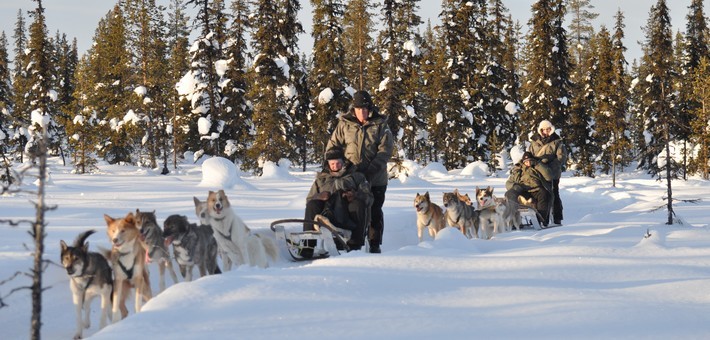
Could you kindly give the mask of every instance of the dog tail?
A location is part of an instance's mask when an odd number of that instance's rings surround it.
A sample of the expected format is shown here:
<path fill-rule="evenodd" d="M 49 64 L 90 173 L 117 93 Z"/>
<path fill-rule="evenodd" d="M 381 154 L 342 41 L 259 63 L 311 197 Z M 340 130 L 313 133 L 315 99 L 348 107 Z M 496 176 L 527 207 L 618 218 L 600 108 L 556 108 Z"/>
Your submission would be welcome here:
<path fill-rule="evenodd" d="M 94 233 L 95 233 L 95 229 L 90 229 L 78 235 L 74 242 L 74 247 L 79 248 L 83 247 L 87 238 Z"/>

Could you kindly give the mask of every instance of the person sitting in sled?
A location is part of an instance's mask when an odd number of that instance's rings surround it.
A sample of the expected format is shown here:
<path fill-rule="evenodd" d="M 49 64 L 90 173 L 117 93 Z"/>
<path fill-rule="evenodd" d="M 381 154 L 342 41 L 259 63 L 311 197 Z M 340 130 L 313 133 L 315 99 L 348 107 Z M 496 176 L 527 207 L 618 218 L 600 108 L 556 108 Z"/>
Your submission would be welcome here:
<path fill-rule="evenodd" d="M 534 207 L 539 213 L 538 219 L 541 225 L 547 227 L 549 223 L 550 206 L 552 202 L 552 190 L 551 183 L 545 179 L 550 177 L 550 169 L 544 164 L 539 162 L 537 158 L 530 152 L 525 152 L 522 157 L 521 161 L 511 169 L 509 178 L 506 182 L 506 190 L 505 197 L 510 201 L 518 202 L 518 197 L 521 196 L 528 200 L 532 198 L 534 203 Z"/>
<path fill-rule="evenodd" d="M 370 185 L 364 174 L 356 171 L 355 166 L 345 159 L 343 148 L 333 147 L 326 152 L 326 163 L 323 170 L 317 174 L 308 194 L 304 220 L 313 220 L 319 214 L 327 218 L 337 227 L 351 231 L 352 235 L 347 244 L 350 250 L 359 250 L 364 244 L 364 237 L 365 227 L 369 220 L 368 212 L 373 201 L 373 195 L 370 190 Z M 304 230 L 312 230 L 314 226 L 305 223 Z"/>

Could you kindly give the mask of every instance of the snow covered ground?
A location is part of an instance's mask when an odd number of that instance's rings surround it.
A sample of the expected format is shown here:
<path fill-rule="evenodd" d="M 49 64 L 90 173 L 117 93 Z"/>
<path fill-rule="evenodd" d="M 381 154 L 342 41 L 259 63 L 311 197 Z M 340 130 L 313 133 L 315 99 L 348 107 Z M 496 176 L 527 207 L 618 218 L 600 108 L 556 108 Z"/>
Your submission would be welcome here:
<path fill-rule="evenodd" d="M 227 273 L 175 285 L 168 279 L 168 288 L 144 305 L 143 311 L 129 317 L 98 331 L 98 300 L 94 302 L 92 327 L 84 333 L 94 339 L 235 339 L 434 339 L 508 338 L 601 339 L 710 339 L 710 326 L 707 315 L 710 304 L 710 182 L 695 179 L 673 182 L 676 199 L 702 199 L 697 204 L 677 202 L 674 207 L 683 225 L 665 226 L 666 211 L 654 209 L 664 204 L 665 184 L 638 173 L 622 174 L 615 189 L 609 177 L 585 178 L 566 176 L 561 180 L 561 193 L 565 206 L 564 226 L 541 231 L 526 230 L 497 235 L 491 240 L 467 240 L 457 231 L 447 228 L 434 240 L 417 243 L 413 197 L 429 190 L 433 200 L 440 203 L 443 192 L 456 188 L 471 194 L 476 186 L 492 185 L 499 196 L 503 193 L 506 174 L 491 179 L 467 168 L 447 172 L 437 165 L 417 169 L 410 178 L 390 181 L 385 206 L 385 231 L 382 255 L 354 252 L 312 262 L 292 263 L 285 258 L 268 269 L 241 267 Z M 160 224 L 170 214 L 186 214 L 194 223 L 193 196 L 203 199 L 219 182 L 214 177 L 203 182 L 201 165 L 183 164 L 178 172 L 165 177 L 145 168 L 101 165 L 101 174 L 75 175 L 53 160 L 46 202 L 59 208 L 47 213 L 46 259 L 54 261 L 43 276 L 47 289 L 43 296 L 43 339 L 67 339 L 73 336 L 75 323 L 68 278 L 59 263 L 59 240 L 73 241 L 77 234 L 92 227 L 99 232 L 89 238 L 90 249 L 109 248 L 103 214 L 119 217 L 134 209 L 155 210 Z M 306 195 L 316 172 L 280 171 L 272 168 L 259 178 L 242 174 L 225 189 L 236 211 L 252 229 L 267 232 L 270 222 L 281 218 L 302 218 Z M 0 282 L 18 271 L 30 271 L 32 242 L 25 227 L 0 226 Z M 29 335 L 31 302 L 28 290 L 22 290 L 5 299 L 8 306 L 0 309 L 1 339 L 22 339 Z M 33 219 L 35 215 L 27 194 L 0 196 L 0 218 Z M 29 278 L 22 277 L 0 286 L 0 294 L 7 295 L 12 287 L 29 285 Z M 153 289 L 157 292 L 157 269 L 150 266 Z"/>

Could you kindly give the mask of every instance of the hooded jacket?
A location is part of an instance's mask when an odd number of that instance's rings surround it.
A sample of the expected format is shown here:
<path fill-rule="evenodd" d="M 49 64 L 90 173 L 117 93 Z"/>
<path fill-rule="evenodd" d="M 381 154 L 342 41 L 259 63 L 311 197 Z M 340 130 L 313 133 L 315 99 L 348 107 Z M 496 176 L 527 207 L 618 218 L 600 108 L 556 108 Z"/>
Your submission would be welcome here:
<path fill-rule="evenodd" d="M 531 139 L 531 143 L 528 149 L 533 155 L 550 168 L 551 176 L 548 180 L 559 179 L 567 161 L 567 152 L 560 136 L 555 131 L 554 125 L 552 128 L 553 133 L 549 137 L 543 138 L 539 128 L 536 134 Z"/>
<path fill-rule="evenodd" d="M 387 163 L 393 152 L 393 136 L 387 124 L 387 117 L 379 114 L 376 109 L 372 111 L 368 121 L 362 126 L 358 121 L 352 108 L 348 113 L 340 117 L 338 124 L 331 136 L 326 149 L 336 146 L 342 147 L 345 151 L 345 157 L 356 166 L 357 171 L 362 172 L 373 187 L 378 186 L 386 186 L 388 182 Z"/>

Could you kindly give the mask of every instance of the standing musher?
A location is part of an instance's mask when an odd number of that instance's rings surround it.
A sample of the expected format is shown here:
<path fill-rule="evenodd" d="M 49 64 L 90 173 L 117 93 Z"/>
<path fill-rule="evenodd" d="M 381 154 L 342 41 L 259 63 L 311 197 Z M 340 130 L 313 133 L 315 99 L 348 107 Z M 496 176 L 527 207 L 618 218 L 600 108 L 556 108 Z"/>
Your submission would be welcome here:
<path fill-rule="evenodd" d="M 388 180 L 387 163 L 392 155 L 393 147 L 393 137 L 387 122 L 387 117 L 379 114 L 378 108 L 374 106 L 370 94 L 366 91 L 361 90 L 354 93 L 351 108 L 348 113 L 341 116 L 337 126 L 333 132 L 326 148 L 328 150 L 335 146 L 341 146 L 345 151 L 345 157 L 356 166 L 356 170 L 364 174 L 371 185 L 371 191 L 374 196 L 374 200 L 370 212 L 371 222 L 367 234 L 370 253 L 380 253 L 384 227 L 384 216 L 382 208 L 384 203 Z"/>
<path fill-rule="evenodd" d="M 553 220 L 555 225 L 561 225 L 563 218 L 563 207 L 559 192 L 559 184 L 562 172 L 567 160 L 567 152 L 562 139 L 556 132 L 554 127 L 549 120 L 544 120 L 539 123 L 537 131 L 531 139 L 531 143 L 528 149 L 532 154 L 550 169 L 551 177 L 547 179 L 552 183 L 553 205 L 552 210 Z"/>

